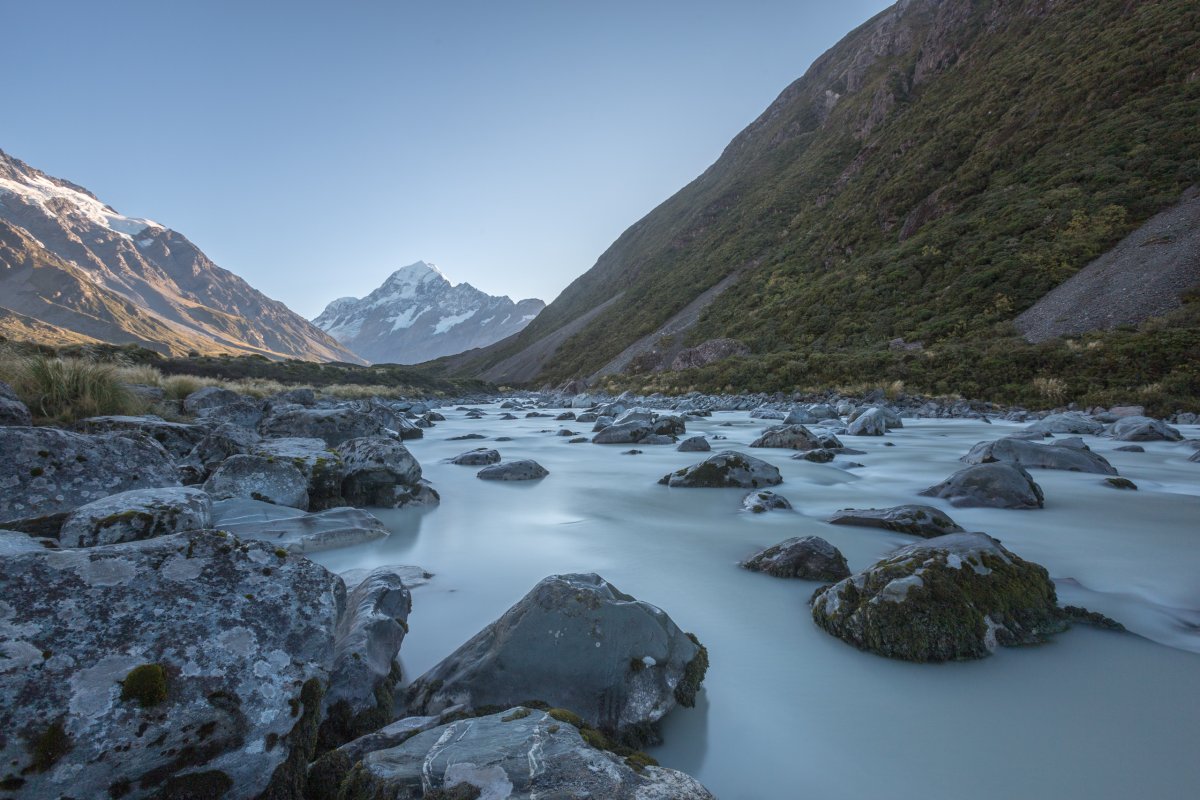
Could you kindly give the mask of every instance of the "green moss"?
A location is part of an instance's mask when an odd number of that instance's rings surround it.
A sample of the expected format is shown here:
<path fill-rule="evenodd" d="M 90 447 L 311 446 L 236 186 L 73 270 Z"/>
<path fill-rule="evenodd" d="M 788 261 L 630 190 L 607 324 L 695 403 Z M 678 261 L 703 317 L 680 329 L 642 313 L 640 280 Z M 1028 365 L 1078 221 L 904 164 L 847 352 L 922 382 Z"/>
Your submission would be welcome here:
<path fill-rule="evenodd" d="M 137 667 L 130 671 L 121 683 L 121 700 L 127 702 L 133 701 L 137 703 L 143 708 L 151 708 L 165 701 L 168 696 L 168 689 L 166 672 L 161 665 L 154 663 L 148 663 Z"/>
<path fill-rule="evenodd" d="M 288 555 L 288 551 L 283 548 L 275 548 L 274 553 L 278 558 L 285 559 Z"/>
<path fill-rule="evenodd" d="M 433 789 L 424 793 L 423 800 L 477 800 L 481 795 L 481 790 L 477 787 L 467 783 L 460 783 L 450 787 Z"/>
<path fill-rule="evenodd" d="M 35 467 L 30 470 L 30 475 L 33 477 L 38 477 L 44 474 L 43 468 L 39 467 Z"/>
<path fill-rule="evenodd" d="M 659 766 L 659 763 L 652 757 L 642 752 L 637 752 L 630 755 L 625 758 L 625 764 L 637 772 L 642 773 L 647 766 Z"/>
<path fill-rule="evenodd" d="M 293 716 L 298 707 L 303 709 L 296 723 L 284 739 L 288 752 L 286 759 L 277 766 L 266 789 L 257 800 L 294 800 L 304 795 L 306 779 L 306 769 L 316 749 L 322 697 L 324 692 L 321 680 L 312 677 L 304 683 L 293 707 Z"/>
<path fill-rule="evenodd" d="M 32 757 L 32 762 L 29 768 L 32 772 L 40 773 L 48 771 L 64 756 L 72 749 L 73 744 L 61 720 L 56 720 L 27 741 L 27 745 Z"/>
<path fill-rule="evenodd" d="M 532 712 L 527 708 L 522 707 L 517 709 L 501 718 L 501 722 L 511 722 L 528 717 Z"/>
<path fill-rule="evenodd" d="M 1125 490 L 1136 490 L 1138 488 L 1134 482 L 1126 478 L 1120 477 L 1110 477 L 1104 479 L 1104 483 L 1108 486 L 1113 488 Z"/>
<path fill-rule="evenodd" d="M 549 708 L 546 713 L 552 718 L 558 721 L 580 728 L 584 725 L 583 719 L 573 712 L 562 708 Z"/>
<path fill-rule="evenodd" d="M 702 645 L 694 634 L 689 632 L 687 636 L 698 648 L 697 653 L 685 668 L 684 674 L 677 685 L 674 692 L 676 700 L 682 707 L 692 708 L 695 704 L 696 696 L 703 681 L 709 666 L 709 658 L 707 648 Z"/>

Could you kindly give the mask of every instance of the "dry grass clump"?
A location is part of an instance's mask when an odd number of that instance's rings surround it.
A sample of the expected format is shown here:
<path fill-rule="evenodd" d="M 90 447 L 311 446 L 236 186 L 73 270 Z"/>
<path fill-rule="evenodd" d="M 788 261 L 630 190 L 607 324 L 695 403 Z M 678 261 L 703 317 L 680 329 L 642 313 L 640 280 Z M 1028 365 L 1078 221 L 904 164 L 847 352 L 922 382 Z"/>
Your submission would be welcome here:
<path fill-rule="evenodd" d="M 17 355 L 3 352 L 0 356 L 0 379 L 9 384 L 28 407 L 37 421 L 67 423 L 91 416 L 147 413 L 148 403 L 129 390 L 115 365 L 76 358 L 61 358 L 42 355 Z"/>

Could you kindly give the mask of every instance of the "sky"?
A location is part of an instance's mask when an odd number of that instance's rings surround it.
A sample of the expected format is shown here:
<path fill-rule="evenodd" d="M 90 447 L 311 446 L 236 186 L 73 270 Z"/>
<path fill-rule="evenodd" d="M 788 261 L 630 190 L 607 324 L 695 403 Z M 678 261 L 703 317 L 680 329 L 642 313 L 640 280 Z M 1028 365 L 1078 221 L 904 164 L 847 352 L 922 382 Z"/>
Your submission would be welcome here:
<path fill-rule="evenodd" d="M 311 319 L 333 298 L 371 292 L 395 269 L 420 259 L 436 264 L 454 282 L 467 281 L 486 292 L 549 300 L 590 267 L 620 233 L 693 179 L 821 53 L 890 3 L 883 0 L 773 0 L 600 2 L 501 0 L 487 2 L 162 0 L 0 0 L 5 33 L 0 59 L 4 85 L 0 148 L 40 169 L 82 185 L 124 214 L 150 218 L 187 236 L 220 265 Z"/>

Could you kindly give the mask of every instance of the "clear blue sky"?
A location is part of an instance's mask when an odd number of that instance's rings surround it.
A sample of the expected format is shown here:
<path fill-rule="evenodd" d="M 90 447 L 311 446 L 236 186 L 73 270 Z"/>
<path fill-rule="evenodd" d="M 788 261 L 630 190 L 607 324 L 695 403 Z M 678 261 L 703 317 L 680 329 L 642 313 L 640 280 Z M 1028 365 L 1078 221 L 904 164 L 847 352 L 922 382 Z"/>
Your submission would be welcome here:
<path fill-rule="evenodd" d="M 346 2 L 183 0 L 0 0 L 5 39 L 0 58 L 4 84 L 0 148 L 42 169 L 85 186 L 125 214 L 150 217 L 185 234 L 221 265 L 310 318 L 334 297 L 366 294 L 396 268 L 420 259 L 437 263 L 453 281 L 468 281 L 489 293 L 552 299 L 630 225 L 705 169 L 733 137 L 841 36 L 890 4 L 884 0 L 692 2 L 617 1 Z"/>

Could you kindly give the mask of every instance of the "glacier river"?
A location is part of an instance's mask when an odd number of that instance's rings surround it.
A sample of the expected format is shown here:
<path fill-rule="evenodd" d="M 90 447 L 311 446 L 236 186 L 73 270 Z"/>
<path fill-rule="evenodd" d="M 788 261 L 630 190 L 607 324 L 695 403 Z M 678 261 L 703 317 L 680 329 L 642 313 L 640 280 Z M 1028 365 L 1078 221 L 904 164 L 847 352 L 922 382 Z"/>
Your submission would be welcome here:
<path fill-rule="evenodd" d="M 1192 449 L 1179 443 L 1144 442 L 1145 453 L 1113 452 L 1123 443 L 1089 435 L 1085 441 L 1140 487 L 1136 492 L 1105 488 L 1099 475 L 1031 469 L 1047 498 L 1043 510 L 958 509 L 916 493 L 952 474 L 971 445 L 1023 429 L 1023 424 L 969 420 L 910 420 L 884 437 L 842 437 L 844 445 L 867 452 L 822 465 L 791 459 L 792 451 L 745 448 L 769 422 L 731 411 L 688 424 L 688 434 L 727 435 L 712 448 L 745 450 L 780 467 L 785 482 L 776 488 L 797 510 L 754 515 L 741 511 L 742 490 L 670 489 L 655 482 L 668 471 L 700 461 L 704 453 L 680 453 L 672 446 L 642 446 L 643 455 L 622 455 L 634 445 L 572 444 L 553 434 L 564 425 L 589 437 L 592 425 L 541 418 L 501 421 L 497 406 L 477 406 L 488 414 L 477 421 L 447 407 L 445 421 L 408 444 L 443 500 L 435 509 L 374 511 L 393 531 L 386 540 L 315 554 L 314 559 L 336 571 L 390 564 L 420 565 L 435 577 L 413 590 L 411 629 L 399 656 L 408 680 L 420 675 L 501 614 L 548 574 L 596 571 L 623 591 L 661 607 L 708 647 L 712 663 L 695 709 L 674 709 L 663 722 L 664 744 L 649 750 L 663 765 L 692 773 L 722 800 L 904 798 L 1188 798 L 1200 796 L 1200 466 L 1186 461 Z M 817 583 L 774 578 L 738 568 L 738 560 L 791 536 L 820 535 L 839 547 L 855 572 L 916 537 L 823 522 L 837 508 L 889 506 L 917 502 L 940 506 L 968 530 L 985 530 L 1020 556 L 1047 566 L 1058 587 L 1060 602 L 1087 606 L 1127 625 L 1130 635 L 1077 626 L 1044 646 L 1004 649 L 981 661 L 934 665 L 899 662 L 864 653 L 816 628 L 806 605 Z M 441 461 L 478 446 L 496 447 L 505 459 L 534 458 L 551 472 L 541 481 L 509 483 L 478 480 L 477 469 Z M 482 433 L 487 440 L 447 441 L 464 433 Z M 1187 438 L 1200 436 L 1200 426 L 1179 426 Z M 836 466 L 849 460 L 865 465 L 855 470 Z"/>

